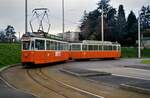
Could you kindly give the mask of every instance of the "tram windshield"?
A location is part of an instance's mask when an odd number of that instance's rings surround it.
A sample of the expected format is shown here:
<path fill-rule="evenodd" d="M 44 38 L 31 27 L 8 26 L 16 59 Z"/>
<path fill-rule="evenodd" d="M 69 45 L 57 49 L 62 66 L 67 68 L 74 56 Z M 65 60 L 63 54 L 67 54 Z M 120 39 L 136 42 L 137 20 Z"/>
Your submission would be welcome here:
<path fill-rule="evenodd" d="M 30 41 L 23 41 L 23 50 L 30 50 Z"/>

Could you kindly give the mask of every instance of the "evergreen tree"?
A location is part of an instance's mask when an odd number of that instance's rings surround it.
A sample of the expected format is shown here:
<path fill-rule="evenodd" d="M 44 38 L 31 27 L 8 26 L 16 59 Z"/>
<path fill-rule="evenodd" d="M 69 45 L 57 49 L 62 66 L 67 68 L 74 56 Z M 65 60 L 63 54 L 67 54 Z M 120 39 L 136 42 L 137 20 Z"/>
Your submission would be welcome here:
<path fill-rule="evenodd" d="M 117 23 L 116 29 L 117 31 L 117 40 L 121 43 L 123 44 L 124 43 L 123 40 L 123 36 L 126 35 L 125 29 L 126 25 L 126 21 L 124 8 L 123 5 L 120 5 L 118 10 Z"/>
<path fill-rule="evenodd" d="M 98 4 L 98 8 L 96 8 L 100 11 L 102 11 L 103 9 L 104 15 L 103 19 L 104 17 L 104 40 L 111 41 L 112 37 L 112 33 L 109 27 L 109 26 L 108 22 L 111 16 L 110 12 L 111 13 L 112 10 L 113 12 L 112 8 L 113 10 L 112 6 L 110 6 L 109 2 L 111 1 L 109 0 L 101 0 Z M 98 18 L 98 23 L 96 27 L 97 40 L 101 40 L 101 20 L 102 22 L 101 18 L 102 12 L 100 12 L 100 14 Z"/>
<path fill-rule="evenodd" d="M 97 10 L 95 10 L 93 11 L 88 14 L 86 14 L 88 13 L 84 14 L 84 17 L 81 22 L 82 22 L 80 27 L 81 33 L 80 34 L 80 38 L 82 38 L 82 40 L 86 40 L 91 39 L 90 37 L 92 36 L 92 40 L 93 38 L 96 39 L 96 35 L 93 36 L 92 33 L 93 35 L 96 31 L 96 27 L 99 14 L 99 11 Z"/>
<path fill-rule="evenodd" d="M 103 0 L 99 1 L 98 5 L 98 9 L 103 9 L 104 13 L 104 14 L 108 14 L 106 13 L 112 8 L 109 4 L 110 0 Z"/>
<path fill-rule="evenodd" d="M 136 44 L 136 42 L 138 34 L 137 31 L 138 33 L 138 29 L 137 25 L 138 27 L 138 22 L 134 13 L 132 12 L 134 11 L 131 11 L 127 19 L 127 24 L 126 28 L 127 32 L 127 35 L 124 36 L 126 36 L 125 41 L 126 41 L 126 45 L 132 46 Z"/>
<path fill-rule="evenodd" d="M 84 14 L 84 15 L 82 19 L 81 20 L 81 24 L 79 28 L 80 28 L 81 32 L 79 35 L 79 40 L 85 40 L 87 37 L 87 33 L 89 33 L 89 29 L 88 18 L 88 14 L 85 9 Z"/>
<path fill-rule="evenodd" d="M 111 33 L 111 37 L 109 39 L 114 42 L 117 40 L 116 35 L 116 24 L 117 20 L 116 13 L 117 13 L 116 9 L 112 8 L 108 13 L 107 15 L 107 19 L 109 30 Z"/>

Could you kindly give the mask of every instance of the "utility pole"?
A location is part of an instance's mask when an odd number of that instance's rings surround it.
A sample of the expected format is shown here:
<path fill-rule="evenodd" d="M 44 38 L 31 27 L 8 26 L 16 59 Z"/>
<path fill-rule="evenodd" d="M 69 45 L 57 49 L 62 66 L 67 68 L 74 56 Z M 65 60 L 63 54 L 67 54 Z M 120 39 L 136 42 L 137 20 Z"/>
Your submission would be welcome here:
<path fill-rule="evenodd" d="M 140 11 L 137 13 L 139 14 L 138 23 L 138 57 L 140 60 L 141 56 L 141 30 L 140 27 L 141 29 L 140 23 L 141 19 L 140 21 Z"/>
<path fill-rule="evenodd" d="M 65 27 L 64 18 L 64 0 L 62 0 L 62 31 L 63 35 L 65 31 Z"/>
<path fill-rule="evenodd" d="M 21 42 L 20 31 L 19 33 L 19 42 Z"/>
<path fill-rule="evenodd" d="M 27 6 L 28 8 L 27 3 L 28 3 L 27 0 L 25 0 L 25 33 L 29 32 L 28 31 L 28 9 Z"/>
<path fill-rule="evenodd" d="M 101 24 L 101 34 L 102 32 L 101 36 L 102 43 L 104 40 L 104 16 L 103 7 L 102 5 L 102 10 L 101 21 L 102 21 Z"/>

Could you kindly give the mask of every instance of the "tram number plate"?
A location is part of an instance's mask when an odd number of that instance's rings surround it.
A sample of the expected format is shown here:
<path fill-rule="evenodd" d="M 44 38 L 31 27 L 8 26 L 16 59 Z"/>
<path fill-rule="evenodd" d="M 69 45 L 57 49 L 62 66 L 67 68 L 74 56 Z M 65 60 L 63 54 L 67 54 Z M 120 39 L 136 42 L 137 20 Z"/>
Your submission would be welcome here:
<path fill-rule="evenodd" d="M 55 56 L 61 56 L 61 52 L 60 51 L 56 51 L 55 54 Z"/>

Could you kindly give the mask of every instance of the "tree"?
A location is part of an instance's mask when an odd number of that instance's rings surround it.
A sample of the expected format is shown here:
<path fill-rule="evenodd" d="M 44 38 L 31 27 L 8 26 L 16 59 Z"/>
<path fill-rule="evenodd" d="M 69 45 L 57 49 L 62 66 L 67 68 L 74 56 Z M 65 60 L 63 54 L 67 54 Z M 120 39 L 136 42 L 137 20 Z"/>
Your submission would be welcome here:
<path fill-rule="evenodd" d="M 126 28 L 127 34 L 125 36 L 126 45 L 132 46 L 136 44 L 137 36 L 138 38 L 138 32 L 137 34 L 138 30 L 138 22 L 135 15 L 133 11 L 131 11 L 127 19 L 127 24 Z"/>
<path fill-rule="evenodd" d="M 79 28 L 80 28 L 81 32 L 79 34 L 79 40 L 83 40 L 87 39 L 87 33 L 89 33 L 89 29 L 88 18 L 88 14 L 85 9 L 84 14 L 84 15 L 82 19 L 81 20 L 81 24 Z"/>
<path fill-rule="evenodd" d="M 9 42 L 11 42 L 15 40 L 16 40 L 16 36 L 15 35 L 16 33 L 14 27 L 10 25 L 8 25 L 5 30 L 6 34 L 6 35 L 5 39 Z"/>
<path fill-rule="evenodd" d="M 112 5 L 111 7 L 109 3 L 111 1 L 109 0 L 101 0 L 100 2 L 99 0 L 98 7 L 97 9 L 101 11 L 103 10 L 104 14 L 104 40 L 111 41 L 112 37 L 112 33 L 109 27 L 109 23 L 108 22 L 111 16 L 110 12 L 111 12 L 113 8 L 112 9 Z M 96 27 L 97 29 L 97 35 L 99 35 L 98 37 L 98 41 L 101 35 L 101 20 L 102 22 L 101 18 L 102 12 L 100 12 L 100 14 L 98 18 L 98 23 Z"/>
<path fill-rule="evenodd" d="M 149 29 L 150 27 L 150 6 L 145 7 L 144 5 L 143 8 L 142 6 L 140 13 L 141 11 L 140 17 L 141 21 L 141 25 L 142 31 L 146 29 Z"/>
<path fill-rule="evenodd" d="M 98 9 L 103 9 L 103 10 L 106 15 L 111 8 L 112 8 L 109 4 L 110 0 L 102 0 L 100 1 L 99 1 L 98 5 Z"/>
<path fill-rule="evenodd" d="M 109 30 L 111 33 L 111 38 L 109 38 L 110 40 L 114 42 L 117 41 L 116 34 L 116 30 L 117 20 L 116 13 L 117 13 L 116 9 L 112 8 L 108 13 L 107 15 L 107 19 Z"/>
<path fill-rule="evenodd" d="M 126 25 L 126 21 L 124 8 L 123 5 L 120 5 L 118 10 L 117 21 L 117 27 L 116 25 L 117 35 L 116 33 L 117 37 L 117 40 L 121 43 L 123 43 L 123 36 L 127 35 L 126 34 L 125 30 L 126 31 L 125 29 Z"/>
<path fill-rule="evenodd" d="M 98 8 L 95 10 L 88 13 L 88 15 L 85 11 L 84 14 L 83 19 L 82 19 L 80 28 L 81 32 L 79 37 L 81 38 L 79 39 L 87 39 L 85 40 L 89 39 L 96 40 L 101 40 L 101 18 L 102 12 L 101 12 L 103 8 L 104 14 L 104 39 L 110 41 L 112 41 L 113 37 L 114 28 L 116 23 L 112 23 L 116 21 L 116 10 L 109 5 L 110 0 L 100 0 L 98 4 Z"/>
<path fill-rule="evenodd" d="M 5 40 L 5 31 L 1 30 L 3 31 L 0 31 L 0 42 L 4 42 Z"/>
<path fill-rule="evenodd" d="M 93 11 L 88 14 L 84 12 L 84 16 L 81 22 L 80 31 L 81 29 L 80 38 L 82 38 L 84 40 L 92 39 L 90 38 L 92 34 L 96 31 L 97 20 L 99 15 L 99 11 L 97 10 L 95 10 Z"/>

